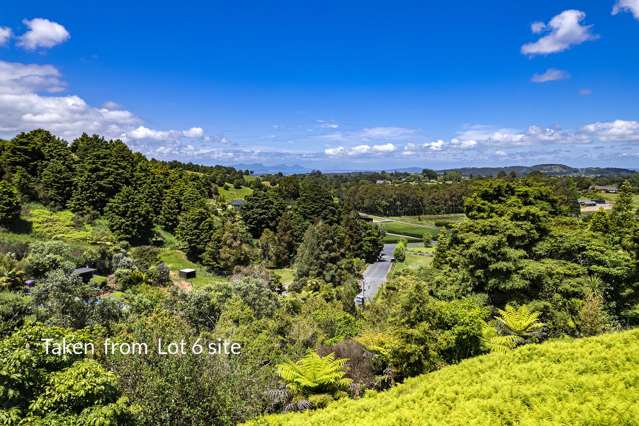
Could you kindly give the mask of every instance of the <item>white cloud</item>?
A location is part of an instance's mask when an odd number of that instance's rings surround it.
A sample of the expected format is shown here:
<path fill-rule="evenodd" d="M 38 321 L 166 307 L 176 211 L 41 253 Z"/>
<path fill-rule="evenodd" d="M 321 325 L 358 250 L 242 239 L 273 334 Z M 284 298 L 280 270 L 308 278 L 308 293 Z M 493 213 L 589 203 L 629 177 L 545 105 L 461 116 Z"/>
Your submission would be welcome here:
<path fill-rule="evenodd" d="M 457 138 L 453 138 L 450 142 L 452 146 L 458 147 L 462 149 L 470 149 L 475 147 L 478 143 L 476 140 L 471 139 L 461 140 Z"/>
<path fill-rule="evenodd" d="M 345 151 L 344 147 L 339 146 L 339 147 L 332 148 L 328 148 L 324 150 L 325 154 L 329 156 L 337 156 L 342 155 Z"/>
<path fill-rule="evenodd" d="M 340 127 L 339 125 L 333 122 L 328 121 L 324 120 L 316 120 L 317 123 L 320 128 L 331 129 L 336 129 Z"/>
<path fill-rule="evenodd" d="M 543 22 L 533 22 L 535 23 L 531 24 L 531 31 L 535 34 L 541 33 L 546 28 L 546 24 Z"/>
<path fill-rule="evenodd" d="M 0 93 L 7 94 L 21 94 L 30 93 L 36 91 L 45 91 L 51 93 L 55 93 L 64 90 L 65 83 L 62 81 L 60 73 L 55 67 L 48 65 L 38 65 L 15 63 L 0 61 Z"/>
<path fill-rule="evenodd" d="M 581 25 L 586 16 L 584 12 L 577 10 L 565 10 L 551 19 L 548 24 L 544 24 L 537 22 L 533 24 L 531 28 L 534 33 L 549 33 L 534 42 L 524 44 L 521 48 L 522 53 L 528 55 L 534 55 L 558 53 L 566 50 L 573 46 L 578 45 L 586 41 L 593 40 L 598 37 L 591 32 L 591 25 Z"/>
<path fill-rule="evenodd" d="M 198 139 L 204 137 L 204 132 L 202 128 L 196 127 L 184 131 L 172 130 L 164 130 L 166 131 L 150 129 L 144 126 L 140 126 L 130 131 L 125 133 L 121 136 L 123 140 L 133 139 L 134 140 L 144 140 L 167 141 L 171 141 L 176 140 L 182 137 Z"/>
<path fill-rule="evenodd" d="M 183 135 L 186 137 L 191 138 L 201 138 L 204 136 L 204 132 L 202 128 L 198 127 L 194 127 L 187 130 L 183 131 Z"/>
<path fill-rule="evenodd" d="M 23 20 L 23 23 L 30 29 L 19 38 L 18 45 L 26 49 L 31 50 L 39 48 L 50 48 L 64 42 L 70 38 L 70 34 L 62 25 L 43 18 L 36 18 L 29 20 Z"/>
<path fill-rule="evenodd" d="M 588 96 L 592 94 L 592 90 L 588 88 L 583 88 L 578 91 L 579 95 L 584 96 Z"/>
<path fill-rule="evenodd" d="M 614 142 L 618 141 L 633 142 L 639 142 L 639 121 L 616 120 L 608 122 L 598 122 L 589 124 L 583 127 L 582 131 L 587 135 L 605 142 Z"/>
<path fill-rule="evenodd" d="M 325 149 L 324 153 L 329 156 L 339 156 L 343 155 L 354 156 L 360 156 L 382 154 L 387 153 L 391 153 L 397 150 L 397 146 L 391 143 L 374 145 L 362 144 L 349 148 L 345 148 L 341 146 L 332 148 Z"/>
<path fill-rule="evenodd" d="M 378 145 L 373 145 L 371 149 L 375 152 L 384 153 L 394 152 L 396 150 L 396 146 L 395 145 L 391 143 L 386 143 L 388 144 Z"/>
<path fill-rule="evenodd" d="M 496 152 L 495 150 L 495 155 L 499 157 L 502 157 L 507 155 L 507 153 L 505 151 L 501 150 L 497 150 Z"/>
<path fill-rule="evenodd" d="M 426 143 L 423 146 L 433 151 L 441 151 L 445 144 L 446 143 L 442 140 L 437 140 L 437 141 Z"/>
<path fill-rule="evenodd" d="M 12 31 L 10 28 L 6 27 L 0 27 L 0 46 L 2 46 L 6 44 L 11 37 L 12 35 Z"/>
<path fill-rule="evenodd" d="M 531 81 L 535 83 L 542 83 L 554 81 L 563 80 L 570 78 L 570 74 L 566 71 L 553 68 L 551 68 L 542 73 L 534 74 Z"/>
<path fill-rule="evenodd" d="M 639 0 L 618 0 L 613 7 L 612 14 L 616 15 L 623 12 L 628 12 L 632 13 L 635 18 L 639 20 Z"/>
<path fill-rule="evenodd" d="M 143 125 L 142 121 L 136 115 L 113 102 L 107 102 L 100 107 L 91 106 L 81 97 L 74 95 L 51 95 L 65 90 L 65 84 L 58 69 L 50 65 L 25 64 L 0 61 L 0 134 L 10 137 L 18 132 L 41 128 L 49 130 L 61 137 L 71 140 L 83 133 L 97 133 L 109 138 L 121 137 L 124 141 L 164 141 L 168 143 L 182 138 L 193 139 L 206 139 L 203 128 L 195 127 L 182 131 L 170 130 L 164 131 L 151 129 Z"/>

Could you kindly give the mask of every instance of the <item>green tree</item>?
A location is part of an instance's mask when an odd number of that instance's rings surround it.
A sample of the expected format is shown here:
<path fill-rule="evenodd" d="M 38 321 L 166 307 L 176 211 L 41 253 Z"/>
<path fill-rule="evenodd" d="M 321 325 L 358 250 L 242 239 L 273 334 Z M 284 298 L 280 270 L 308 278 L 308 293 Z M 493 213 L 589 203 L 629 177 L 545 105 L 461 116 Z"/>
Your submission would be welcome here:
<path fill-rule="evenodd" d="M 48 162 L 46 166 L 43 170 L 40 179 L 43 193 L 41 199 L 47 204 L 57 208 L 64 208 L 72 194 L 74 181 L 73 180 L 74 176 L 73 172 L 68 163 L 64 163 L 59 160 L 55 159 Z"/>
<path fill-rule="evenodd" d="M 186 251 L 187 257 L 192 260 L 199 260 L 206 249 L 206 245 L 210 241 L 215 225 L 215 220 L 210 210 L 206 206 L 202 205 L 196 206 L 189 209 L 180 214 L 179 219 L 179 224 L 176 230 L 176 237 Z"/>
<path fill-rule="evenodd" d="M 313 222 L 319 219 L 328 223 L 336 223 L 338 219 L 337 207 L 335 203 L 332 195 L 326 187 L 320 177 L 315 175 L 311 175 L 306 177 L 302 182 L 300 188 L 300 195 L 296 202 L 297 209 L 304 219 L 308 221 Z"/>
<path fill-rule="evenodd" d="M 285 208 L 284 202 L 276 192 L 272 191 L 256 191 L 250 196 L 246 198 L 246 203 L 242 206 L 240 211 L 243 220 L 248 230 L 254 238 L 259 238 L 265 229 L 273 231 L 277 228 L 277 223 Z"/>
<path fill-rule="evenodd" d="M 404 262 L 406 257 L 406 240 L 401 239 L 397 244 L 393 252 L 393 256 L 397 262 Z"/>
<path fill-rule="evenodd" d="M 202 263 L 215 271 L 226 273 L 230 273 L 235 266 L 248 265 L 257 255 L 251 236 L 246 229 L 242 221 L 234 217 L 230 217 L 225 221 L 217 224 L 210 241 L 208 243 L 202 257 Z"/>
<path fill-rule="evenodd" d="M 275 250 L 275 257 L 277 265 L 285 266 L 290 265 L 296 254 L 299 245 L 303 239 L 307 224 L 301 215 L 294 209 L 287 209 L 280 218 L 277 228 L 276 234 L 277 242 L 277 246 Z"/>
<path fill-rule="evenodd" d="M 297 280 L 308 278 L 320 278 L 328 283 L 338 285 L 344 283 L 345 263 L 348 258 L 348 249 L 346 246 L 346 237 L 343 228 L 339 225 L 331 225 L 321 222 L 316 224 L 309 226 L 304 235 L 304 238 L 298 249 L 295 263 Z"/>
<path fill-rule="evenodd" d="M 21 209 L 21 205 L 15 190 L 13 188 L 9 183 L 3 180 L 4 181 L 0 181 L 0 226 L 7 226 L 16 221 L 19 217 Z"/>
<path fill-rule="evenodd" d="M 635 212 L 633 206 L 633 187 L 627 179 L 619 188 L 619 196 L 614 205 L 610 216 L 612 229 L 615 235 L 620 239 L 627 237 L 632 231 L 632 226 L 635 222 Z"/>
<path fill-rule="evenodd" d="M 108 204 L 105 213 L 111 231 L 119 238 L 134 244 L 143 244 L 148 242 L 153 234 L 153 211 L 139 192 L 130 187 L 124 187 Z"/>

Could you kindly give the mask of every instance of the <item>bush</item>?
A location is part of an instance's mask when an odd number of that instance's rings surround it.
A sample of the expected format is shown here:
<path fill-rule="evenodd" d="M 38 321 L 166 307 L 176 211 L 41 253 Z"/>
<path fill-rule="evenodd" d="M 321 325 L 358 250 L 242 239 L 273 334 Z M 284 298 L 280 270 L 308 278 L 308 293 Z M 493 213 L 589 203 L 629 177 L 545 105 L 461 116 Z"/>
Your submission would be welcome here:
<path fill-rule="evenodd" d="M 352 424 L 486 425 L 509 424 L 581 425 L 592 424 L 610 425 L 635 424 L 639 414 L 639 329 L 580 340 L 563 340 L 537 345 L 527 345 L 506 354 L 492 354 L 463 361 L 459 364 L 419 377 L 411 379 L 387 392 L 357 400 L 346 400 L 331 404 L 327 409 L 309 413 L 280 415 L 259 418 L 250 425 L 315 425 L 326 426 Z"/>

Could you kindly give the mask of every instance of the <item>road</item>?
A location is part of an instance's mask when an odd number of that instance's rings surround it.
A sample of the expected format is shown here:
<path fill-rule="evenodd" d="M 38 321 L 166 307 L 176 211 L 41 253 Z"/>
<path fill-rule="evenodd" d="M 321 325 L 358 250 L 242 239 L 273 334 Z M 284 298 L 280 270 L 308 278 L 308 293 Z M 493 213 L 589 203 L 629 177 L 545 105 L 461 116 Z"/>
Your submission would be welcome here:
<path fill-rule="evenodd" d="M 369 265 L 363 274 L 364 296 L 365 300 L 369 301 L 374 298 L 381 285 L 385 282 L 392 265 L 391 258 L 396 245 L 397 244 L 384 244 L 380 260 L 377 262 Z"/>

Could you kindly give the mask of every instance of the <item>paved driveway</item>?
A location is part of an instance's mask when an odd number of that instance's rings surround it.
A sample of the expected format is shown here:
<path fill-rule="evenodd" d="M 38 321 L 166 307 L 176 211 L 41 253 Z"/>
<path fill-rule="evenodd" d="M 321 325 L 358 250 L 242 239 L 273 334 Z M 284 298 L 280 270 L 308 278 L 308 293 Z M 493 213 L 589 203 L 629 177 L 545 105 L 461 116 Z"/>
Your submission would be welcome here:
<path fill-rule="evenodd" d="M 385 244 L 379 261 L 368 266 L 363 275 L 364 294 L 365 300 L 369 301 L 373 299 L 382 284 L 386 281 L 387 275 L 392 265 L 391 258 L 396 245 L 397 244 Z"/>

